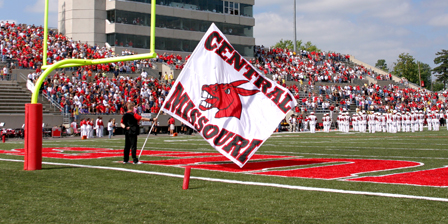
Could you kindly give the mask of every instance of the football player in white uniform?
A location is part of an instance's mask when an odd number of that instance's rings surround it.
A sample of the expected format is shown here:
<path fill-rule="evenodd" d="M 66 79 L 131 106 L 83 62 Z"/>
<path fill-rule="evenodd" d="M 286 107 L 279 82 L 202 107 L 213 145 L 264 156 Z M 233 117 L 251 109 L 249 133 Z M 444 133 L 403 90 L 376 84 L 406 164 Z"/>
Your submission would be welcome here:
<path fill-rule="evenodd" d="M 324 132 L 329 133 L 330 131 L 331 123 L 331 119 L 328 113 L 325 113 L 323 118 L 322 118 L 324 130 Z"/>
<path fill-rule="evenodd" d="M 366 126 L 367 124 L 367 116 L 365 111 L 362 111 L 361 118 L 361 125 L 360 129 L 362 130 L 359 130 L 363 133 L 365 133 L 367 128 Z"/>
<path fill-rule="evenodd" d="M 432 115 L 431 111 L 428 111 L 426 117 L 426 119 L 428 127 L 428 131 L 431 131 L 432 129 L 432 122 L 433 124 L 432 119 Z"/>
<path fill-rule="evenodd" d="M 381 113 L 377 112 L 376 114 L 375 112 L 375 129 L 376 127 L 375 131 L 377 132 L 381 132 Z"/>
<path fill-rule="evenodd" d="M 347 134 L 350 130 L 350 118 L 351 118 L 349 114 L 349 112 L 345 112 L 345 117 L 344 121 L 345 131 Z"/>
<path fill-rule="evenodd" d="M 406 132 L 410 132 L 411 122 L 411 117 L 409 112 L 406 112 L 405 118 Z"/>
<path fill-rule="evenodd" d="M 402 118 L 401 113 L 398 112 L 396 115 L 397 115 L 397 120 L 396 124 L 397 128 L 397 132 L 401 132 Z"/>
<path fill-rule="evenodd" d="M 415 122 L 416 124 L 415 120 L 416 122 L 415 116 L 415 112 L 413 111 L 412 110 L 410 114 L 411 128 L 411 132 L 415 132 Z"/>
<path fill-rule="evenodd" d="M 315 133 L 315 130 L 317 118 L 314 114 L 316 113 L 313 112 L 312 111 L 308 117 L 310 124 L 310 131 L 311 133 Z"/>
<path fill-rule="evenodd" d="M 375 116 L 373 112 L 374 111 L 371 111 L 367 118 L 368 120 L 368 125 L 369 133 L 375 133 Z"/>
<path fill-rule="evenodd" d="M 356 112 L 354 115 L 353 113 L 352 119 L 353 131 L 357 132 L 359 131 L 358 127 L 359 129 L 358 120 L 358 115 Z"/>
<path fill-rule="evenodd" d="M 391 133 L 397 133 L 397 114 L 396 116 L 397 111 L 395 109 L 392 113 L 391 120 Z"/>
<path fill-rule="evenodd" d="M 419 126 L 420 132 L 423 131 L 424 119 L 425 115 L 424 115 L 423 111 L 419 111 L 419 115 L 418 119 L 419 117 L 418 123 L 419 121 Z"/>
<path fill-rule="evenodd" d="M 440 124 L 439 115 L 438 111 L 433 111 L 433 127 L 434 131 L 439 131 Z"/>

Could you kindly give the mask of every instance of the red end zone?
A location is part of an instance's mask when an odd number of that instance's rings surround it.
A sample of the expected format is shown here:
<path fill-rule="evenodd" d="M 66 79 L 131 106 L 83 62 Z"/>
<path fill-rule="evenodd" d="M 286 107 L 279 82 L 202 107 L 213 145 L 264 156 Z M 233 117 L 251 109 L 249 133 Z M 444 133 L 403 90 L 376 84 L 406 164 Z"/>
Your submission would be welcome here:
<path fill-rule="evenodd" d="M 354 159 L 310 158 L 297 158 L 289 156 L 265 155 L 254 155 L 251 160 L 242 169 L 233 163 L 229 163 L 227 158 L 218 153 L 178 152 L 180 151 L 156 151 L 146 150 L 141 154 L 145 156 L 164 157 L 172 157 L 171 159 L 142 161 L 147 164 L 169 166 L 188 166 L 194 169 L 199 169 L 215 171 L 286 177 L 321 179 L 330 179 L 365 182 L 395 184 L 400 184 L 439 187 L 448 187 L 448 167 L 411 172 L 406 172 L 395 174 L 380 176 L 373 176 L 354 178 L 360 174 L 417 167 L 424 165 L 418 162 L 394 160 Z M 99 148 L 75 147 L 56 147 L 54 148 L 43 148 L 42 156 L 46 158 L 69 159 L 94 159 L 116 157 L 123 157 L 122 150 Z M 0 150 L 0 153 L 20 156 L 24 156 L 24 149 L 14 149 L 10 151 L 6 150 Z M 302 166 L 312 166 L 310 167 L 300 167 Z"/>

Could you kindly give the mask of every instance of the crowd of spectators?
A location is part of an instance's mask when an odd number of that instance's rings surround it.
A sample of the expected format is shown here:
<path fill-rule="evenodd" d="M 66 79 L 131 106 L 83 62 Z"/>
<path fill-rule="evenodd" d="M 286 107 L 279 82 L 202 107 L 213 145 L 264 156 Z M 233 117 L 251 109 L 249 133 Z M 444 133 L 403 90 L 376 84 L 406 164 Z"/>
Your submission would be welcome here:
<path fill-rule="evenodd" d="M 0 24 L 0 49 L 2 61 L 6 61 L 10 59 L 14 62 L 13 66 L 17 68 L 36 69 L 39 73 L 43 58 L 43 26 L 19 24 L 1 21 Z M 67 58 L 74 59 L 97 59 L 131 55 L 136 53 L 127 49 L 120 52 L 114 52 L 106 46 L 91 45 L 74 40 L 52 30 L 50 30 L 48 40 L 47 64 L 50 65 Z M 78 69 L 82 70 L 87 69 L 93 72 L 112 72 L 116 70 L 127 73 L 138 71 L 144 68 L 149 68 L 153 66 L 154 62 L 163 62 L 177 67 L 177 69 L 182 69 L 182 55 L 165 54 L 157 56 L 159 58 L 113 63 L 98 65 L 93 65 L 75 68 L 68 68 L 72 71 Z"/>
<path fill-rule="evenodd" d="M 332 85 L 319 85 L 316 90 L 312 89 L 310 92 L 307 88 L 302 88 L 298 85 L 294 84 L 287 87 L 295 96 L 299 103 L 297 108 L 295 108 L 296 112 L 301 112 L 316 111 L 320 110 L 325 111 L 336 109 L 345 110 L 353 109 L 352 105 L 359 110 L 372 111 L 380 112 L 384 113 L 391 110 L 395 110 L 402 112 L 417 110 L 431 111 L 438 110 L 446 110 L 448 105 L 446 99 L 448 95 L 446 91 L 440 94 L 436 92 L 432 92 L 425 89 L 415 89 L 407 87 L 402 87 L 392 84 L 382 86 L 375 84 L 354 85 L 348 84 L 344 86 Z"/>
<path fill-rule="evenodd" d="M 350 59 L 349 55 L 329 52 L 310 52 L 302 50 L 296 54 L 289 50 L 278 48 L 266 48 L 260 46 L 255 48 L 255 59 L 250 62 L 267 75 L 272 75 L 273 79 L 288 88 L 295 96 L 299 103 L 296 112 L 302 112 L 322 110 L 350 109 L 352 105 L 363 110 L 370 110 L 382 112 L 392 109 L 399 111 L 416 110 L 444 110 L 446 106 L 437 93 L 432 93 L 424 89 L 417 90 L 391 84 L 381 87 L 375 84 L 355 85 L 352 80 L 361 79 L 366 75 L 381 80 L 391 80 L 391 75 L 378 75 L 363 66 L 356 65 L 351 67 L 346 66 Z M 47 78 L 42 87 L 42 92 L 55 102 L 61 105 L 64 113 L 72 113 L 75 117 L 81 114 L 110 114 L 125 113 L 127 101 L 135 101 L 137 113 L 158 113 L 165 97 L 170 89 L 174 79 L 172 74 L 163 74 L 159 77 L 150 77 L 144 70 L 153 66 L 154 61 L 163 62 L 175 69 L 181 70 L 188 59 L 181 56 L 166 53 L 160 55 L 155 59 L 113 63 L 102 65 L 96 65 L 58 70 L 54 76 Z M 34 83 L 41 74 L 43 28 L 40 26 L 16 24 L 7 22 L 0 22 L 0 44 L 2 60 L 9 58 L 16 59 L 18 68 L 27 68 L 35 70 L 27 78 Z M 120 54 L 109 49 L 105 46 L 93 46 L 73 40 L 51 30 L 49 34 L 48 65 L 67 58 L 94 59 L 131 55 L 135 53 L 126 49 Z M 142 72 L 139 77 L 131 78 L 126 74 L 131 73 Z M 286 86 L 286 81 L 295 81 L 292 85 Z M 330 83 L 348 83 L 343 85 L 336 85 Z M 402 84 L 407 84 L 408 80 L 402 80 Z M 446 93 L 442 94 L 447 97 Z"/>
<path fill-rule="evenodd" d="M 274 80 L 281 81 L 298 81 L 300 85 L 307 84 L 311 86 L 318 82 L 346 83 L 350 83 L 355 79 L 363 79 L 363 76 L 367 75 L 380 80 L 389 80 L 393 77 L 390 75 L 380 75 L 375 73 L 371 70 L 363 66 L 357 65 L 350 67 L 346 65 L 350 60 L 350 55 L 344 55 L 339 53 L 327 52 L 311 52 L 304 50 L 300 50 L 296 55 L 292 50 L 279 48 L 270 48 L 268 49 L 263 46 L 257 46 L 255 49 L 255 60 L 252 61 L 252 64 L 267 75 L 272 75 Z"/>
<path fill-rule="evenodd" d="M 127 111 L 126 102 L 136 102 L 135 112 L 140 113 L 158 113 L 162 104 L 174 81 L 171 79 L 166 82 L 160 80 L 152 76 L 145 75 L 145 70 L 139 77 L 133 78 L 126 76 L 110 77 L 104 76 L 100 73 L 92 74 L 85 72 L 72 72 L 70 75 L 62 72 L 57 72 L 52 76 L 47 78 L 43 84 L 41 89 L 43 94 L 46 94 L 53 101 L 61 105 L 64 113 L 71 113 L 76 119 L 79 115 L 86 114 L 123 114 Z M 30 77 L 33 82 L 34 77 Z"/>
<path fill-rule="evenodd" d="M 82 114 L 122 114 L 127 110 L 126 102 L 133 100 L 136 104 L 135 110 L 139 113 L 158 113 L 165 97 L 168 92 L 173 81 L 173 74 L 162 74 L 158 77 L 149 76 L 146 70 L 152 67 L 155 62 L 161 62 L 171 66 L 175 69 L 182 69 L 184 64 L 183 56 L 164 53 L 153 59 L 130 61 L 62 69 L 58 69 L 55 75 L 47 77 L 41 88 L 42 93 L 48 96 L 50 100 L 60 105 L 64 113 L 71 113 L 76 117 Z M 35 83 L 42 73 L 41 69 L 43 57 L 43 27 L 39 26 L 10 23 L 6 22 L 0 22 L 0 48 L 2 61 L 7 61 L 11 58 L 14 63 L 2 69 L 2 73 L 10 68 L 31 69 L 34 71 L 28 74 L 28 78 L 31 82 Z M 47 64 L 52 64 L 67 58 L 86 59 L 96 59 L 131 55 L 135 53 L 127 49 L 118 54 L 105 46 L 91 45 L 72 39 L 53 31 L 49 31 Z M 135 78 L 130 78 L 128 73 L 138 73 L 142 74 Z"/>

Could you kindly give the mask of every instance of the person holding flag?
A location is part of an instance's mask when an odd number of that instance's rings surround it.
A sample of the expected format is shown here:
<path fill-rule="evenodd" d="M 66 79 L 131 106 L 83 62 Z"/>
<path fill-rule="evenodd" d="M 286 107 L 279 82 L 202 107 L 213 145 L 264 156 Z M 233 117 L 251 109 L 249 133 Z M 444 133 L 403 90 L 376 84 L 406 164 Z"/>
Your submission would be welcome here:
<path fill-rule="evenodd" d="M 120 123 L 125 132 L 125 136 L 124 157 L 123 164 L 127 164 L 129 160 L 129 152 L 131 151 L 132 156 L 133 160 L 133 164 L 143 164 L 139 160 L 136 153 L 137 147 L 137 143 L 139 132 L 139 121 L 151 121 L 156 122 L 158 118 L 146 118 L 142 117 L 136 113 L 134 113 L 134 109 L 135 105 L 133 102 L 127 102 L 127 112 L 123 116 Z"/>

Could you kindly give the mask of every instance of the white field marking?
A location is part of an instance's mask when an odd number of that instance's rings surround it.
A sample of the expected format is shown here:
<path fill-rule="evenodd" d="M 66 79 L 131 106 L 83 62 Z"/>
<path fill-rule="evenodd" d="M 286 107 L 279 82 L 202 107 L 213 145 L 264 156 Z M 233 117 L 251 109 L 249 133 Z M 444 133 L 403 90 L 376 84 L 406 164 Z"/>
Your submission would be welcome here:
<path fill-rule="evenodd" d="M 304 139 L 308 140 L 312 140 L 314 139 L 322 141 L 322 140 L 335 141 L 347 142 L 347 138 L 327 138 L 324 137 L 320 138 L 297 138 L 295 139 L 287 138 L 283 140 L 278 139 L 274 139 L 271 141 L 280 141 L 284 142 L 291 141 L 295 141 Z M 374 141 L 383 140 L 383 138 L 350 138 L 350 142 L 357 142 Z M 389 141 L 398 141 L 409 142 L 409 139 L 393 138 L 386 138 L 388 142 Z M 430 139 L 412 139 L 410 140 L 421 142 L 421 140 L 427 140 L 429 141 Z"/>
<path fill-rule="evenodd" d="M 186 139 L 172 140 L 164 140 L 164 142 L 178 142 L 193 141 L 204 141 L 203 139 L 199 139 L 195 138 L 196 139 Z"/>
<path fill-rule="evenodd" d="M 395 156 L 384 156 L 362 155 L 346 155 L 334 154 L 312 153 L 302 153 L 294 152 L 272 151 L 262 151 L 265 153 L 273 153 L 280 154 L 278 153 L 287 154 L 292 154 L 296 153 L 296 154 L 319 155 L 342 156 L 368 157 L 389 158 L 407 158 L 428 159 L 442 159 L 444 160 L 448 158 L 430 157 L 417 157 Z M 213 149 L 203 148 L 190 149 L 182 148 L 168 148 L 154 147 L 145 147 L 145 149 L 150 150 L 164 150 L 181 151 L 190 150 L 215 152 L 217 151 Z M 312 146 L 290 145 L 282 145 L 278 147 L 283 147 L 314 148 L 322 148 L 322 146 Z M 335 146 L 326 146 L 325 150 L 356 151 L 360 150 L 354 150 L 346 149 L 348 150 L 336 149 L 341 147 Z M 399 149 L 408 150 L 426 150 L 424 149 L 417 149 L 395 148 L 375 148 L 378 149 L 396 149 L 401 150 Z M 74 147 L 92 147 L 89 145 L 77 145 Z M 112 149 L 122 149 L 122 147 L 106 147 Z M 425 149 L 427 150 L 431 150 L 435 151 L 440 150 L 446 150 L 444 149 Z M 364 149 L 367 147 L 347 147 L 350 148 L 355 148 Z M 199 145 L 203 145 L 207 146 L 210 144 L 196 144 Z M 368 147 L 372 149 L 376 147 L 374 147 Z M 268 146 L 270 145 L 265 145 Z"/>
<path fill-rule="evenodd" d="M 365 149 L 376 149 L 395 150 L 406 150 L 413 151 L 413 150 L 420 151 L 444 151 L 448 150 L 448 149 L 420 149 L 412 148 L 414 149 L 406 148 L 399 148 L 381 147 L 367 147 L 369 146 L 363 147 L 357 147 L 351 146 L 347 145 L 349 146 L 343 146 L 346 148 Z M 277 146 L 279 147 L 287 147 L 292 148 L 297 147 L 308 148 L 315 148 L 317 147 L 322 148 L 323 146 L 318 146 L 300 145 L 282 145 L 284 144 Z M 341 146 L 325 146 L 327 148 L 341 148 Z M 298 143 L 300 143 L 299 141 Z"/>
<path fill-rule="evenodd" d="M 190 143 L 186 142 L 181 143 L 177 142 L 166 142 L 165 145 L 171 144 L 171 145 L 175 144 L 173 145 L 180 145 L 178 144 L 185 145 L 192 145 L 197 146 L 201 145 L 204 146 L 211 145 L 207 143 L 198 143 L 188 142 Z M 163 143 L 158 143 L 161 144 Z"/>
<path fill-rule="evenodd" d="M 186 140 L 164 140 L 164 142 L 170 142 L 168 143 L 175 142 L 186 142 L 189 140 L 184 139 Z"/>
<path fill-rule="evenodd" d="M 272 135 L 271 138 L 276 138 L 291 137 L 300 137 L 302 136 L 296 135 L 280 135 L 276 136 Z"/>
<path fill-rule="evenodd" d="M 285 141 L 295 141 L 299 139 L 305 139 L 310 140 L 314 139 L 318 140 L 322 140 L 322 137 L 318 138 L 319 137 L 303 137 L 305 138 L 290 139 L 285 139 Z M 274 136 L 278 138 L 281 137 L 297 137 L 295 136 Z M 274 140 L 277 141 L 279 140 Z M 272 137 L 274 137 L 273 135 Z"/>
<path fill-rule="evenodd" d="M 275 139 L 270 140 L 270 142 L 273 142 L 278 143 L 276 142 L 285 143 L 291 142 L 296 143 L 300 143 L 304 142 L 309 143 L 314 143 L 314 141 L 313 140 L 308 138 L 298 139 L 292 139 L 288 138 L 290 139 L 283 139 L 279 140 Z M 322 138 L 320 139 L 316 139 L 317 142 L 324 142 L 331 143 L 329 142 L 347 143 L 347 139 L 335 139 L 323 140 Z M 350 143 L 352 143 L 359 142 L 355 140 L 350 139 Z M 380 139 L 373 139 L 374 141 L 378 141 Z M 359 141 L 360 142 L 366 142 L 364 141 Z"/>
<path fill-rule="evenodd" d="M 357 150 L 343 149 L 326 149 L 324 150 L 333 151 L 359 151 L 361 150 Z"/>
<path fill-rule="evenodd" d="M 355 157 L 374 158 L 392 158 L 411 159 L 433 159 L 444 160 L 448 160 L 448 158 L 440 157 L 418 157 L 398 156 L 384 156 L 364 155 L 357 155 L 339 154 L 335 154 L 315 153 L 309 153 L 291 152 L 287 152 L 269 151 L 263 151 L 263 153 L 268 153 L 273 154 L 271 153 L 278 154 L 304 154 L 308 155 L 327 156 L 338 156 Z"/>
<path fill-rule="evenodd" d="M 336 139 L 324 139 L 322 138 L 318 139 L 300 138 L 294 139 L 288 138 L 284 138 L 286 139 L 272 139 L 269 141 L 274 142 L 279 142 L 283 143 L 288 142 L 303 142 L 312 143 L 316 140 L 318 142 L 339 142 L 348 143 L 348 139 L 344 139 L 340 138 Z M 355 144 L 354 143 L 370 141 L 378 141 L 383 139 L 379 139 L 377 138 L 375 139 L 351 139 L 350 138 L 349 143 Z M 396 141 L 396 142 L 390 144 L 401 144 L 405 143 L 409 144 L 409 140 L 400 140 L 401 142 Z M 390 139 L 386 140 L 389 141 L 389 140 Z"/>
<path fill-rule="evenodd" d="M 352 148 L 367 149 L 365 148 L 372 149 L 376 149 L 397 150 L 407 150 L 414 151 L 412 150 L 423 151 L 438 151 L 442 150 L 443 151 L 448 150 L 448 149 L 427 149 L 419 148 L 421 149 L 415 148 L 398 148 L 382 147 L 367 147 L 369 146 L 364 147 L 360 147 L 346 146 L 348 148 Z M 336 146 L 331 146 L 334 147 Z"/>
<path fill-rule="evenodd" d="M 285 141 L 283 142 L 283 141 L 277 144 L 273 143 L 269 143 L 269 144 L 277 146 L 283 146 L 284 143 L 293 143 L 298 144 L 298 143 L 302 144 L 307 143 L 311 144 L 320 143 L 325 144 L 330 143 L 334 143 L 331 141 L 314 141 L 316 142 L 312 141 Z M 263 144 L 263 146 L 265 145 L 267 144 Z"/>
<path fill-rule="evenodd" d="M 145 149 L 160 150 L 165 150 L 180 151 L 187 150 L 192 151 L 190 150 L 210 151 L 219 153 L 219 152 L 213 149 L 203 148 L 190 149 L 180 148 L 168 148 L 152 147 L 145 147 Z"/>
<path fill-rule="evenodd" d="M 235 184 L 246 185 L 269 187 L 309 191 L 313 191 L 333 193 L 347 194 L 358 195 L 364 195 L 395 198 L 412 199 L 444 202 L 448 202 L 448 198 L 442 198 L 421 196 L 398 194 L 375 192 L 359 191 L 355 191 L 336 189 L 325 188 L 311 187 L 300 186 L 269 183 L 257 182 L 243 181 L 224 179 L 201 177 L 191 176 L 190 179 L 194 179 L 198 180 L 216 182 Z M 138 170 L 129 169 L 114 167 L 96 166 L 76 164 L 61 163 L 47 162 L 42 162 L 42 164 L 59 166 L 82 167 L 80 168 L 100 169 L 127 172 L 145 174 L 164 176 L 171 177 L 180 178 L 184 178 L 183 175 L 168 173 Z M 23 160 L 19 160 L 5 159 L 0 158 L 0 161 L 19 162 L 24 162 Z"/>
<path fill-rule="evenodd" d="M 90 145 L 84 145 L 66 146 L 62 146 L 59 144 L 52 144 L 55 146 L 59 146 L 57 147 L 53 147 L 58 149 L 61 148 L 75 148 L 79 147 L 92 148 L 110 149 L 123 150 L 123 147 L 119 146 L 115 146 L 99 147 L 93 147 Z M 212 151 L 219 152 L 217 151 L 212 149 L 202 148 L 193 149 L 179 148 L 164 148 L 152 146 L 150 147 L 146 146 L 145 149 L 146 150 L 170 150 L 174 151 L 185 150 L 195 150 Z M 209 146 L 209 144 L 194 144 L 196 145 L 200 145 Z M 46 148 L 52 148 L 50 147 L 45 147 L 45 145 L 43 146 Z"/>

